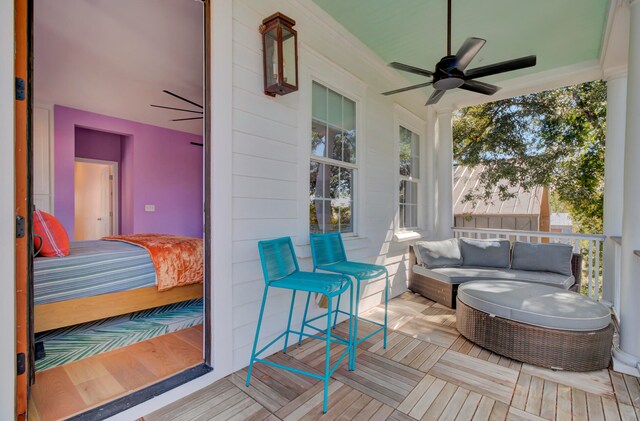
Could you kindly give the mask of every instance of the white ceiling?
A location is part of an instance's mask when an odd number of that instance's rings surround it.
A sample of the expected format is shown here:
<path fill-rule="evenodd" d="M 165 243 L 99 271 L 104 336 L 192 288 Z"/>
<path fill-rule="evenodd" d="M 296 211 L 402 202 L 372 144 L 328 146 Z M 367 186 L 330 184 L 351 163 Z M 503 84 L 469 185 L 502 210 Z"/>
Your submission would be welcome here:
<path fill-rule="evenodd" d="M 202 134 L 202 120 L 171 122 L 172 119 L 198 116 L 184 112 L 152 108 L 151 104 L 198 110 L 199 109 L 161 92 L 166 89 L 202 105 L 202 56 L 203 6 L 199 1 L 191 0 L 34 0 L 34 98 L 36 103 L 57 104 L 149 124 L 198 134 Z"/>

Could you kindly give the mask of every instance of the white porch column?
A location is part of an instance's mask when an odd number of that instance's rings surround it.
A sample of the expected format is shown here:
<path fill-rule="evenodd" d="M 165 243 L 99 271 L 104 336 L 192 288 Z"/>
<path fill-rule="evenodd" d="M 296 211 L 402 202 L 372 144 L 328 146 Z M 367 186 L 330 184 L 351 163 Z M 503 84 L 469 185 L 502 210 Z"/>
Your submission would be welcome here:
<path fill-rule="evenodd" d="M 437 165 L 436 134 L 437 117 L 433 110 L 428 109 L 426 118 L 425 127 L 426 140 L 425 145 L 425 151 L 422 155 L 425 161 L 422 167 L 424 170 L 421 175 L 426 181 L 425 186 L 423 190 L 426 196 L 424 203 L 426 204 L 425 217 L 425 224 L 424 228 L 430 237 L 437 236 L 436 226 L 437 210 L 437 202 L 436 198 L 437 184 Z"/>
<path fill-rule="evenodd" d="M 640 355 L 640 258 L 634 254 L 634 250 L 640 250 L 640 168 L 640 6 L 640 0 L 630 0 L 630 23 L 626 125 L 624 190 L 622 236 L 622 260 L 620 310 L 620 351 L 615 353 L 614 368 L 631 373 L 638 374 Z"/>
<path fill-rule="evenodd" d="M 437 171 L 437 182 L 436 197 L 437 209 L 436 224 L 435 228 L 439 239 L 445 239 L 453 237 L 452 227 L 454 222 L 453 217 L 453 144 L 452 121 L 452 110 L 449 109 L 438 112 L 437 116 L 436 137 Z"/>
<path fill-rule="evenodd" d="M 603 220 L 603 233 L 608 237 L 622 237 L 624 168 L 626 120 L 627 74 L 625 72 L 607 76 L 607 119 L 605 165 L 604 213 Z M 609 238 L 604 244 L 603 275 L 603 300 L 616 305 L 615 298 L 615 279 L 620 268 L 616 267 L 615 256 L 616 243 Z"/>

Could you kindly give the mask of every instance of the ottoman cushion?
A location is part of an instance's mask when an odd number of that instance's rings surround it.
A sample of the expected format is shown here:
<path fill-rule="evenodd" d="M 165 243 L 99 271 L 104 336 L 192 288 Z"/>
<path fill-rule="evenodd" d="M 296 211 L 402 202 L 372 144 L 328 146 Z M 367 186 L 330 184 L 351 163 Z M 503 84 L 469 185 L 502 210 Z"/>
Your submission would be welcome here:
<path fill-rule="evenodd" d="M 474 309 L 506 319 L 537 326 L 553 329 L 587 331 L 603 329 L 609 325 L 611 320 L 609 309 L 603 305 L 579 294 L 549 286 L 524 282 L 492 280 L 467 282 L 461 285 L 458 290 L 458 298 L 461 302 Z"/>

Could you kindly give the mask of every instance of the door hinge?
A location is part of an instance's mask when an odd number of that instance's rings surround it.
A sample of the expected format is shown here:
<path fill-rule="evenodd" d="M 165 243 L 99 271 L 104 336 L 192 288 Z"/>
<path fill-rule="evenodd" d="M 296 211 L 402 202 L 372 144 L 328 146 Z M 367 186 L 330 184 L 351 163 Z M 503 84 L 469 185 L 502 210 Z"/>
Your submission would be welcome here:
<path fill-rule="evenodd" d="M 25 373 L 26 367 L 26 358 L 25 353 L 18 353 L 17 356 L 17 375 L 21 375 Z"/>
<path fill-rule="evenodd" d="M 109 175 L 109 180 L 113 180 L 113 178 L 114 180 L 113 175 Z"/>
<path fill-rule="evenodd" d="M 25 218 L 22 216 L 16 216 L 16 238 L 23 238 L 25 235 Z"/>
<path fill-rule="evenodd" d="M 16 100 L 22 101 L 25 100 L 25 83 L 24 79 L 16 77 L 15 82 L 15 90 Z"/>

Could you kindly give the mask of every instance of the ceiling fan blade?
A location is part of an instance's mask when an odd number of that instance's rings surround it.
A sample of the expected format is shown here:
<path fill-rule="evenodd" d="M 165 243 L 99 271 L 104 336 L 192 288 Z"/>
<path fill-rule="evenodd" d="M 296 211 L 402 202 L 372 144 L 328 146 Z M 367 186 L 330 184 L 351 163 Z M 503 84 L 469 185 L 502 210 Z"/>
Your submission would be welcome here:
<path fill-rule="evenodd" d="M 458 88 L 487 95 L 492 95 L 502 88 L 486 83 L 472 80 L 468 80 Z"/>
<path fill-rule="evenodd" d="M 382 95 L 386 96 L 395 94 L 407 91 L 424 87 L 431 85 L 434 82 L 426 82 L 424 83 L 418 84 L 398 89 L 382 93 Z"/>
<path fill-rule="evenodd" d="M 397 62 L 393 62 L 388 65 L 395 69 L 428 77 L 432 77 L 434 73 L 428 70 L 419 68 L 409 65 Z"/>
<path fill-rule="evenodd" d="M 187 118 L 175 119 L 170 120 L 172 121 L 178 121 L 195 120 L 201 119 L 204 117 L 193 117 L 191 118 Z"/>
<path fill-rule="evenodd" d="M 425 105 L 432 105 L 438 102 L 446 92 L 445 90 L 435 90 L 431 95 Z"/>
<path fill-rule="evenodd" d="M 178 108 L 151 104 L 149 105 L 152 107 L 167 109 L 181 111 L 193 113 L 198 114 L 203 114 L 203 112 L 201 111 L 197 111 L 185 109 Z"/>
<path fill-rule="evenodd" d="M 488 76 L 535 66 L 537 60 L 535 55 L 528 56 L 506 61 L 471 69 L 465 73 L 465 80 L 473 79 Z"/>
<path fill-rule="evenodd" d="M 178 95 L 167 90 L 164 90 L 162 91 L 172 96 L 182 100 L 193 105 L 198 107 L 202 109 L 203 107 L 203 106 L 187 99 Z"/>
<path fill-rule="evenodd" d="M 466 39 L 456 54 L 456 68 L 461 71 L 464 71 L 483 46 L 486 44 L 486 40 L 479 38 L 471 37 Z"/>

